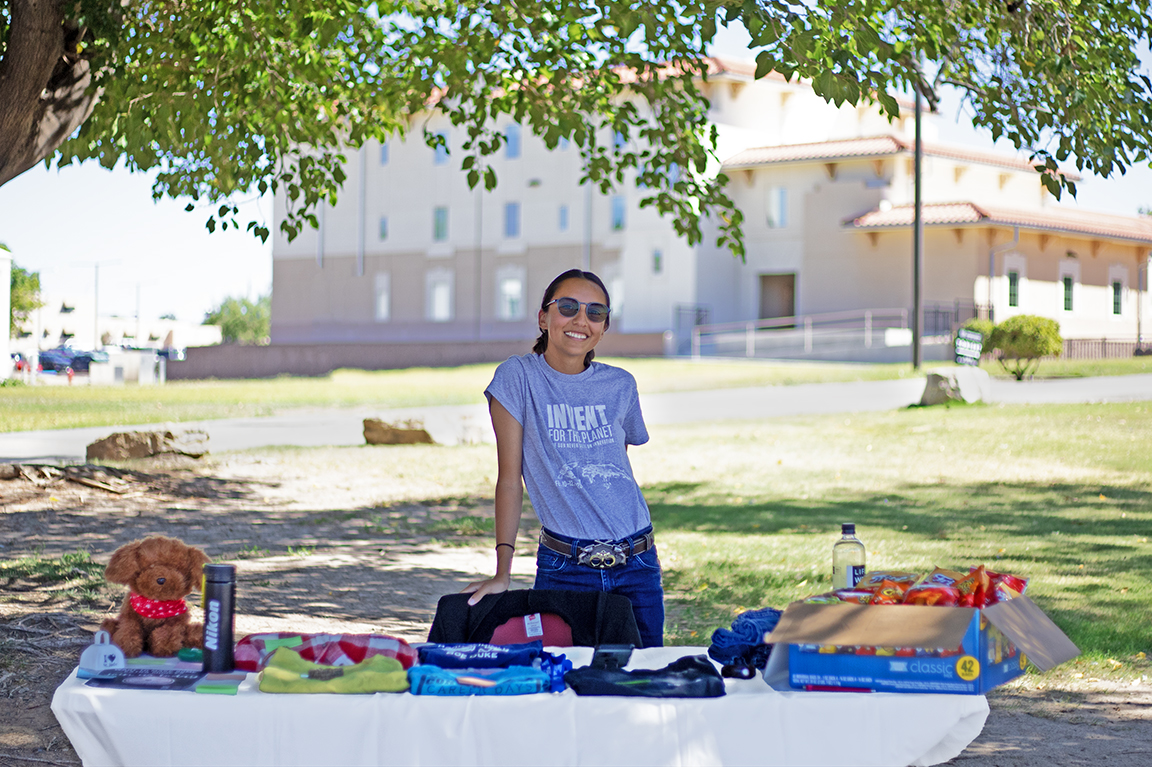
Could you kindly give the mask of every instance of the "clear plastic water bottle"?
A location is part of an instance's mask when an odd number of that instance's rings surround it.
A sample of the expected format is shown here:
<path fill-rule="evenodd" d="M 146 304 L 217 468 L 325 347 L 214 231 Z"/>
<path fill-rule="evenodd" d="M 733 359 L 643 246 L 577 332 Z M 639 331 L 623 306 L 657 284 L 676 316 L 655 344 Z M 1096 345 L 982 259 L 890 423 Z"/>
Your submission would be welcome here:
<path fill-rule="evenodd" d="M 865 545 L 855 536 L 855 524 L 846 522 L 842 526 L 842 538 L 833 545 L 833 574 L 832 578 L 834 590 L 854 587 L 864 577 L 866 556 Z"/>

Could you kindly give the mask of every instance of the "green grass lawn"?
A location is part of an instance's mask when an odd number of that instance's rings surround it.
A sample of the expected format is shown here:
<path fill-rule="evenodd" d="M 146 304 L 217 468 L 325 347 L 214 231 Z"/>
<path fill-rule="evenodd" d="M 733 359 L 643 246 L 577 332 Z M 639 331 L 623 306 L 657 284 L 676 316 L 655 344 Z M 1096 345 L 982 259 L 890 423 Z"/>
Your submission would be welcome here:
<path fill-rule="evenodd" d="M 283 377 L 257 380 L 172 382 L 158 387 L 18 386 L 0 386 L 0 432 L 95 426 L 146 424 L 267 415 L 292 408 L 365 406 L 391 408 L 477 403 L 483 402 L 482 391 L 491 379 L 495 363 L 451 368 L 419 368 L 391 371 L 340 370 L 323 377 Z M 698 361 L 683 359 L 604 359 L 635 374 L 641 393 L 811 383 L 895 379 L 916 375 L 909 364 L 867 365 L 844 363 L 783 363 L 754 360 Z M 1038 376 L 1071 377 L 1152 372 L 1152 358 L 1142 357 L 1123 360 L 1044 362 Z M 1003 376 L 998 364 L 985 365 L 992 375 Z"/>
<path fill-rule="evenodd" d="M 1043 360 L 1033 376 L 1038 379 L 1124 375 L 1152 373 L 1152 356 L 1087 360 L 1073 360 L 1060 358 Z M 985 361 L 980 366 L 991 375 L 1000 378 L 1012 378 L 998 362 Z"/>
<path fill-rule="evenodd" d="M 868 549 L 868 568 L 928 571 L 936 566 L 959 569 L 980 564 L 1030 579 L 1028 593 L 1080 647 L 1085 657 L 1049 673 L 1127 678 L 1152 671 L 1139 655 L 1152 649 L 1152 407 L 1152 401 L 1120 404 L 909 408 L 891 412 L 768 419 L 759 421 L 650 427 L 651 442 L 630 450 L 630 458 L 651 508 L 665 574 L 669 643 L 700 645 L 741 610 L 778 606 L 830 589 L 831 552 L 841 522 L 854 521 Z M 497 459 L 492 445 L 278 449 L 316 466 L 387 466 L 376 508 L 362 511 L 365 526 L 390 530 L 389 505 L 452 499 L 470 510 L 490 503 Z M 489 520 L 469 510 L 464 518 L 434 531 L 443 541 L 491 547 Z"/>
<path fill-rule="evenodd" d="M 281 377 L 273 379 L 225 381 L 175 381 L 159 387 L 98 387 L 57 385 L 0 387 L 0 432 L 95 426 L 158 423 L 266 415 L 292 408 L 368 406 L 386 408 L 483 403 L 483 390 L 491 380 L 496 363 L 448 368 L 418 368 L 390 371 L 341 370 L 324 377 Z M 723 388 L 830 381 L 876 380 L 912 375 L 910 365 L 778 364 L 759 362 L 701 362 L 655 359 L 614 359 L 610 361 L 635 373 L 641 392 Z"/>
<path fill-rule="evenodd" d="M 980 564 L 1030 579 L 1028 593 L 1080 647 L 1085 656 L 1049 673 L 1045 680 L 1073 674 L 1127 680 L 1152 673 L 1144 654 L 1152 651 L 1152 401 L 1117 404 L 909 408 L 891 412 L 797 417 L 744 422 L 650 427 L 651 441 L 629 453 L 651 508 L 665 573 L 669 643 L 700 645 L 742 610 L 778 606 L 830 589 L 831 553 L 841 522 L 855 522 L 868 550 L 868 568 L 927 571 L 936 566 L 959 569 Z M 491 524 L 474 509 L 489 505 L 497 461 L 493 445 L 273 448 L 255 451 L 284 459 L 285 464 L 381 471 L 379 494 L 372 507 L 341 512 L 361 516 L 367 533 L 393 531 L 392 504 L 452 500 L 466 515 L 431 531 L 441 540 L 491 549 Z"/>

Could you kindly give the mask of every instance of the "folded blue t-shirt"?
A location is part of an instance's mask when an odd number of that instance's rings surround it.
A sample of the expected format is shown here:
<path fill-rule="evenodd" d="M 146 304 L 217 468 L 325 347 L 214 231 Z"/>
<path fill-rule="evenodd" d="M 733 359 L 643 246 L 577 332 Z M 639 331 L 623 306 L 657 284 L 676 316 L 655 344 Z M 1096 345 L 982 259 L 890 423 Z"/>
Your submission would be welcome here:
<path fill-rule="evenodd" d="M 513 666 L 530 666 L 543 653 L 543 643 L 539 641 L 507 645 L 496 645 L 480 643 L 440 644 L 428 644 L 417 648 L 420 663 L 448 669 L 507 668 Z"/>
<path fill-rule="evenodd" d="M 549 674 L 531 667 L 517 666 L 509 668 L 469 669 L 446 669 L 430 665 L 417 665 L 408 670 L 410 693 L 418 695 L 457 696 L 486 695 L 516 695 L 548 692 L 551 687 L 551 678 Z"/>

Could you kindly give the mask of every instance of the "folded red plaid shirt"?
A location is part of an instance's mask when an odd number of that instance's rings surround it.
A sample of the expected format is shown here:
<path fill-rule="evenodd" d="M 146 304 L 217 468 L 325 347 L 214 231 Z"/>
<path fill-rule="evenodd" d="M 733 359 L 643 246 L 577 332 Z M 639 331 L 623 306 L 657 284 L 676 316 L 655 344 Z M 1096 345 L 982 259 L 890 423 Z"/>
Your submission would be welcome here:
<path fill-rule="evenodd" d="M 375 655 L 384 655 L 398 660 L 406 670 L 415 664 L 418 656 L 416 651 L 403 640 L 385 635 L 363 634 L 306 634 L 286 632 L 250 634 L 237 643 L 234 654 L 236 670 L 255 672 L 263 669 L 267 660 L 278 647 L 286 647 L 298 652 L 303 659 L 324 665 L 345 666 L 358 664 Z"/>

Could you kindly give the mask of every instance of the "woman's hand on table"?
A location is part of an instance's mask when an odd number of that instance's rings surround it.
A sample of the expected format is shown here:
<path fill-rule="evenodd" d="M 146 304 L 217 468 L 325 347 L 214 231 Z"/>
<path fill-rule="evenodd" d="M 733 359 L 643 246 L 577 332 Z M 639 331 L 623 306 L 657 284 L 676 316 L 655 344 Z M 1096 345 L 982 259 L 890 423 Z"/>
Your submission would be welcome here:
<path fill-rule="evenodd" d="M 469 584 L 461 590 L 461 593 L 472 593 L 473 595 L 468 601 L 470 606 L 475 606 L 485 595 L 502 593 L 508 590 L 510 586 L 510 575 L 506 574 L 498 574 L 492 578 L 480 581 L 476 581 Z"/>

